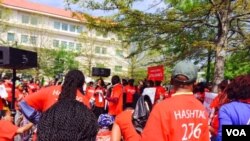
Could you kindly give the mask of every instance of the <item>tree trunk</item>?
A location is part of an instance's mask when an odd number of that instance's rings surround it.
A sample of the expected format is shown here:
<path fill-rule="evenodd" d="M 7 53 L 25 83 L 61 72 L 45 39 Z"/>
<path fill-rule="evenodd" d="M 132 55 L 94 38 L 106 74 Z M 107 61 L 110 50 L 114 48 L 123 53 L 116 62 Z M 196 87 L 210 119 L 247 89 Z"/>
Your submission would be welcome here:
<path fill-rule="evenodd" d="M 226 50 L 228 42 L 227 37 L 229 25 L 228 16 L 229 16 L 230 2 L 229 0 L 225 0 L 222 5 L 225 6 L 218 10 L 220 11 L 217 11 L 218 27 L 218 31 L 216 45 L 216 54 L 215 63 L 214 78 L 212 91 L 217 93 L 218 91 L 218 86 L 224 78 L 224 66 L 225 62 Z"/>
<path fill-rule="evenodd" d="M 220 83 L 224 78 L 224 72 L 225 56 L 225 49 L 222 47 L 217 47 L 218 49 L 216 51 L 216 58 L 215 67 L 214 78 L 213 87 L 212 91 L 214 92 L 218 92 L 218 86 Z"/>

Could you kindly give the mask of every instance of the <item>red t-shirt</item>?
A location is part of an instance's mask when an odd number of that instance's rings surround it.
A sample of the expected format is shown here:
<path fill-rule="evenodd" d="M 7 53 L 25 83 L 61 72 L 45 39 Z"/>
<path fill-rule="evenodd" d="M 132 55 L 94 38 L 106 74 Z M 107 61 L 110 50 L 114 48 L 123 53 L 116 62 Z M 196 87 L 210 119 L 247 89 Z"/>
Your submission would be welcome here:
<path fill-rule="evenodd" d="M 40 90 L 31 95 L 29 95 L 24 99 L 27 103 L 29 105 L 39 111 L 43 112 L 45 111 L 53 105 L 58 99 L 59 95 L 61 92 L 61 86 L 51 86 L 49 87 L 40 89 Z M 77 94 L 76 99 L 77 100 L 81 102 L 88 107 L 90 107 L 88 100 L 81 92 L 77 90 Z"/>
<path fill-rule="evenodd" d="M 95 95 L 94 93 L 95 101 L 95 106 L 98 107 L 104 107 L 105 103 L 104 97 L 105 89 L 103 87 L 99 87 L 95 89 Z"/>
<path fill-rule="evenodd" d="M 156 87 L 155 100 L 155 104 L 157 100 L 158 101 L 160 98 L 160 96 L 164 96 L 163 97 L 166 95 L 166 91 L 164 87 L 160 86 L 158 86 Z"/>
<path fill-rule="evenodd" d="M 217 95 L 212 101 L 210 104 L 210 108 L 218 108 L 219 106 L 219 95 Z"/>
<path fill-rule="evenodd" d="M 0 110 L 3 110 L 4 105 L 2 99 L 0 97 Z"/>
<path fill-rule="evenodd" d="M 133 96 L 136 92 L 136 88 L 133 86 L 128 85 L 126 86 L 125 87 L 126 99 L 126 103 L 132 103 L 133 101 Z"/>
<path fill-rule="evenodd" d="M 39 87 L 40 88 L 38 84 L 34 83 L 29 83 L 28 86 L 29 94 L 36 92 L 38 89 L 39 91 Z"/>
<path fill-rule="evenodd" d="M 124 111 L 118 115 L 117 116 L 115 120 L 115 122 L 118 126 L 119 125 L 121 131 L 121 135 L 122 135 L 125 141 L 138 141 L 140 140 L 140 136 L 136 131 L 132 123 L 132 118 L 133 110 L 126 110 Z"/>
<path fill-rule="evenodd" d="M 86 96 L 88 100 L 90 100 L 91 96 L 92 98 L 95 92 L 95 88 L 92 86 L 88 86 L 86 89 Z"/>
<path fill-rule="evenodd" d="M 216 136 L 218 134 L 219 124 L 218 111 L 217 110 L 219 107 L 219 96 L 220 95 L 216 96 L 213 100 L 210 105 L 210 108 L 216 108 L 216 110 L 213 116 L 211 121 L 211 125 L 214 129 Z"/>
<path fill-rule="evenodd" d="M 10 84 L 6 84 L 5 82 L 5 87 L 8 94 L 7 101 L 11 102 L 12 100 L 12 85 Z M 15 98 L 19 98 L 18 97 L 21 92 L 16 88 L 15 89 Z"/>
<path fill-rule="evenodd" d="M 13 124 L 9 121 L 5 120 L 0 120 L 0 141 L 11 141 L 13 140 L 15 135 L 16 135 L 16 130 L 17 132 L 18 127 Z"/>
<path fill-rule="evenodd" d="M 208 116 L 203 105 L 194 97 L 192 93 L 186 94 L 176 93 L 170 98 L 166 99 L 158 104 L 156 104 L 151 113 L 142 134 L 142 141 L 179 141 L 183 140 L 196 141 L 209 141 L 209 135 Z"/>
<path fill-rule="evenodd" d="M 108 109 L 109 107 L 108 111 L 110 112 L 107 112 L 111 115 L 117 115 L 122 112 L 123 108 L 122 106 L 123 104 L 123 86 L 121 84 L 117 84 L 113 87 L 110 98 L 118 98 L 118 103 L 109 102 Z"/>

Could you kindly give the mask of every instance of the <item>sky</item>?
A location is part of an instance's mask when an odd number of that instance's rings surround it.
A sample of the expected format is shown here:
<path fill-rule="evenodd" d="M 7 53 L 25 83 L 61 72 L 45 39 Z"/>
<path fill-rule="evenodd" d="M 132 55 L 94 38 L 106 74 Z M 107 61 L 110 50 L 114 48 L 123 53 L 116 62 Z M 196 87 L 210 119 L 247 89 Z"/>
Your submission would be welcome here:
<path fill-rule="evenodd" d="M 134 8 L 137 9 L 149 12 L 153 12 L 157 9 L 155 8 L 160 8 L 165 6 L 166 5 L 162 2 L 157 6 L 153 8 L 149 9 L 148 6 L 153 4 L 151 3 L 156 3 L 162 0 L 143 0 L 143 2 L 139 2 L 135 3 Z M 65 9 L 65 5 L 64 0 L 28 0 L 36 3 L 39 3 L 55 7 Z M 81 9 L 81 11 L 92 15 L 95 16 L 103 16 L 113 14 L 110 12 L 104 12 L 99 10 L 95 11 L 93 11 Z"/>

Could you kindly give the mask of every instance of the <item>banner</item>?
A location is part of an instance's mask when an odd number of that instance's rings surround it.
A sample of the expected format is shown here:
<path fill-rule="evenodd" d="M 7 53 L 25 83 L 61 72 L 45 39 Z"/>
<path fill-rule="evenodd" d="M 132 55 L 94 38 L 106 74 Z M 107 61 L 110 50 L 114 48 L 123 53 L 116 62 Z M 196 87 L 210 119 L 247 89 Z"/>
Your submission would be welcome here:
<path fill-rule="evenodd" d="M 165 66 L 162 65 L 158 66 L 148 67 L 148 80 L 159 81 L 165 80 L 164 79 L 164 67 Z"/>
<path fill-rule="evenodd" d="M 142 95 L 148 95 L 151 100 L 152 104 L 154 104 L 155 97 L 156 89 L 157 88 L 152 87 L 154 88 L 151 87 L 149 88 L 145 88 L 143 91 Z"/>
<path fill-rule="evenodd" d="M 218 94 L 216 93 L 209 92 L 205 92 L 205 96 L 203 104 L 205 108 L 209 115 L 212 111 L 212 108 L 211 110 L 210 105 L 213 100 Z"/>
<path fill-rule="evenodd" d="M 2 83 L 0 86 L 0 98 L 6 99 L 8 96 L 8 94 L 4 85 Z"/>

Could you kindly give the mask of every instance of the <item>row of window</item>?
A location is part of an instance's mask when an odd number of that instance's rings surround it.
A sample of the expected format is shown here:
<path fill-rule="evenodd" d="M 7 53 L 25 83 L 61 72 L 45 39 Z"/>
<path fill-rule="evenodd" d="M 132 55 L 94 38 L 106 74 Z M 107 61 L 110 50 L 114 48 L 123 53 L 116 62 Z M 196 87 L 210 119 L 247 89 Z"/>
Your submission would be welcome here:
<path fill-rule="evenodd" d="M 25 24 L 37 25 L 38 23 L 38 18 L 34 16 L 22 15 L 22 23 Z"/>
<path fill-rule="evenodd" d="M 80 33 L 82 32 L 83 28 L 80 26 L 78 26 L 74 25 L 61 22 L 55 21 L 54 24 L 54 29 L 60 30 L 73 32 Z M 34 16 L 26 15 L 22 15 L 21 20 L 22 23 L 25 24 L 38 25 L 38 17 Z"/>
<path fill-rule="evenodd" d="M 76 50 L 80 51 L 82 46 L 81 43 L 76 43 L 72 42 L 62 41 L 55 39 L 53 41 L 53 47 L 59 48 L 57 47 L 62 47 L 63 49 Z"/>
<path fill-rule="evenodd" d="M 78 26 L 74 25 L 61 22 L 55 21 L 54 22 L 54 29 L 66 31 L 75 32 L 73 33 L 77 32 L 75 33 L 81 33 L 83 30 L 84 29 L 80 26 Z"/>
<path fill-rule="evenodd" d="M 28 44 L 36 45 L 37 43 L 37 37 L 35 36 L 29 35 L 31 36 L 27 35 L 21 35 L 21 43 Z M 7 33 L 7 41 L 12 42 L 16 41 L 15 37 L 15 33 Z"/>
<path fill-rule="evenodd" d="M 57 47 L 55 48 L 61 47 L 65 49 L 66 49 L 75 50 L 73 49 L 80 51 L 82 46 L 82 44 L 80 43 L 69 42 L 61 40 L 62 41 L 55 39 L 53 41 L 53 47 Z M 21 43 L 28 44 L 36 45 L 37 43 L 37 37 L 35 36 L 29 35 L 31 36 L 27 35 L 23 35 L 22 33 L 21 38 Z M 103 47 L 96 46 L 95 49 L 95 53 L 98 54 L 103 54 L 103 55 L 107 54 L 107 48 Z M 14 42 L 15 40 L 15 34 L 13 33 L 8 33 L 7 36 L 7 41 Z M 123 57 L 123 53 L 122 50 L 116 50 L 116 55 L 122 57 Z"/>
<path fill-rule="evenodd" d="M 82 33 L 83 31 L 83 27 L 81 26 L 76 25 L 72 24 L 69 24 L 64 22 L 54 21 L 54 26 L 53 24 L 54 29 L 59 30 L 75 33 Z M 21 20 L 22 23 L 25 24 L 38 25 L 39 21 L 39 18 L 36 16 L 30 15 L 32 16 L 28 15 L 24 15 L 26 14 L 22 15 Z M 101 37 L 106 38 L 108 37 L 108 33 L 104 34 L 98 31 L 95 32 L 96 36 L 103 36 Z M 113 37 L 111 40 L 115 40 Z"/>
<path fill-rule="evenodd" d="M 95 53 L 98 54 L 107 54 L 107 48 L 103 47 L 97 47 L 99 46 L 95 47 Z"/>
<path fill-rule="evenodd" d="M 36 45 L 37 43 L 37 37 L 35 36 L 21 35 L 21 43 L 27 43 L 25 44 L 31 43 L 29 44 Z"/>

